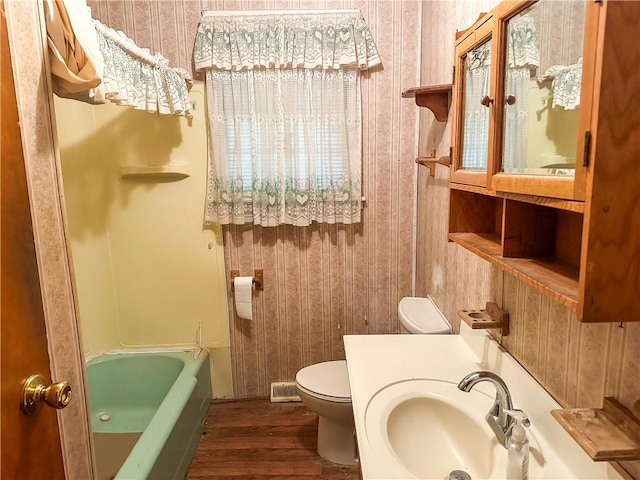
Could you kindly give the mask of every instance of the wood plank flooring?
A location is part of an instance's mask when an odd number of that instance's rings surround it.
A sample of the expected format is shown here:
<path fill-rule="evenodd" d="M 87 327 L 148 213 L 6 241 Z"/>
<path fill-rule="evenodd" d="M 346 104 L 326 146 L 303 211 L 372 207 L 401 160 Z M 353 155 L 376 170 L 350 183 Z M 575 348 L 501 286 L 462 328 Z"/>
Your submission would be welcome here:
<path fill-rule="evenodd" d="M 203 436 L 187 476 L 189 480 L 253 479 L 257 480 L 272 479 L 301 479 L 358 480 L 358 467 L 335 465 L 321 458 L 316 451 L 317 415 L 300 403 L 271 404 L 267 399 L 218 403 L 212 403 L 205 421 Z"/>

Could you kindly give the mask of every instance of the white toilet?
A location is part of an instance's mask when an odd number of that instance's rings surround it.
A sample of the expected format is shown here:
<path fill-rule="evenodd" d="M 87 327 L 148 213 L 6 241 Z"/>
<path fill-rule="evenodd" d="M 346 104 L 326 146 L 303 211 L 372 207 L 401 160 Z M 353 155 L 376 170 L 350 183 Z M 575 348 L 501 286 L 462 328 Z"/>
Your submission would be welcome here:
<path fill-rule="evenodd" d="M 334 463 L 354 466 L 357 462 L 357 453 L 354 422 L 348 378 L 346 360 L 317 363 L 299 370 L 296 375 L 296 387 L 302 402 L 311 410 L 319 414 L 317 449 L 320 456 Z M 402 333 L 427 334 L 449 334 L 452 327 L 430 298 L 414 297 L 405 297 L 399 302 L 398 313 Z"/>

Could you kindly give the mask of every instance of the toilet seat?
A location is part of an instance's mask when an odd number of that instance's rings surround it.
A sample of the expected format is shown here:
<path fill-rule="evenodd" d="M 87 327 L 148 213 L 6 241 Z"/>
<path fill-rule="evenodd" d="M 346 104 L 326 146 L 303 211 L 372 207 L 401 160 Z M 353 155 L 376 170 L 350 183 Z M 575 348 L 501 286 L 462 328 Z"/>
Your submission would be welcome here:
<path fill-rule="evenodd" d="M 296 375 L 296 384 L 302 391 L 311 396 L 331 402 L 342 403 L 350 403 L 351 399 L 346 361 L 344 360 L 323 362 L 308 366 L 298 371 Z"/>

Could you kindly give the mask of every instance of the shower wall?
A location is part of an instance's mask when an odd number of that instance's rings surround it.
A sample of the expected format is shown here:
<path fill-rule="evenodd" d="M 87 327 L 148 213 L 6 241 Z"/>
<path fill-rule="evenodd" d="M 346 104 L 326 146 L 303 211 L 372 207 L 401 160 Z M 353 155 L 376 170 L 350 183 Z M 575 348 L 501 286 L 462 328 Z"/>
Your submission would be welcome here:
<path fill-rule="evenodd" d="M 362 224 L 352 226 L 314 225 L 306 228 L 294 227 L 263 228 L 248 226 L 225 227 L 223 231 L 226 269 L 239 269 L 242 275 L 250 275 L 256 267 L 264 269 L 265 290 L 254 294 L 255 312 L 253 321 L 237 319 L 229 296 L 230 331 L 235 395 L 239 397 L 268 396 L 270 382 L 293 380 L 298 369 L 315 362 L 344 358 L 342 335 L 353 333 L 394 333 L 398 331 L 396 311 L 399 299 L 412 293 L 416 143 L 417 109 L 413 100 L 400 98 L 402 90 L 417 85 L 419 70 L 421 3 L 416 1 L 231 0 L 193 1 L 149 0 L 133 2 L 110 0 L 91 2 L 94 16 L 114 28 L 123 30 L 139 44 L 161 52 L 174 65 L 191 70 L 193 41 L 201 10 L 239 10 L 360 8 L 379 47 L 383 68 L 366 74 L 362 81 L 363 131 L 363 193 L 365 198 Z"/>
<path fill-rule="evenodd" d="M 64 193 L 84 352 L 89 357 L 114 349 L 183 347 L 193 349 L 200 324 L 204 346 L 211 348 L 215 396 L 231 396 L 230 353 L 221 231 L 204 228 L 201 216 L 206 174 L 206 144 L 203 91 L 201 85 L 191 90 L 190 97 L 195 106 L 193 118 L 157 116 L 112 104 L 93 106 L 70 100 L 56 98 L 55 105 Z M 121 179 L 121 169 L 128 166 L 169 165 L 188 164 L 190 177 L 180 180 L 167 177 Z"/>

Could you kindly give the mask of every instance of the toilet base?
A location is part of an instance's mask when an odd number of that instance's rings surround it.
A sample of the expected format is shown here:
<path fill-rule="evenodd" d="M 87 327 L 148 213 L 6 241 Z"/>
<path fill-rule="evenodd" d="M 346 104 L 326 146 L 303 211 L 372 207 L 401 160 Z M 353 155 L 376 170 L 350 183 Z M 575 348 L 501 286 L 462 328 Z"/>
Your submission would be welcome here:
<path fill-rule="evenodd" d="M 323 416 L 319 416 L 318 425 L 317 450 L 320 456 L 333 463 L 344 465 L 355 465 L 358 463 L 357 456 L 357 444 L 355 436 L 355 426 L 353 421 L 345 423 L 333 421 Z"/>

